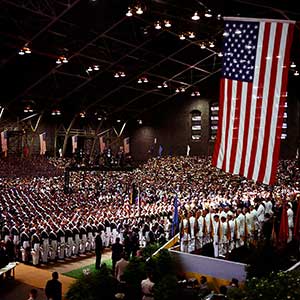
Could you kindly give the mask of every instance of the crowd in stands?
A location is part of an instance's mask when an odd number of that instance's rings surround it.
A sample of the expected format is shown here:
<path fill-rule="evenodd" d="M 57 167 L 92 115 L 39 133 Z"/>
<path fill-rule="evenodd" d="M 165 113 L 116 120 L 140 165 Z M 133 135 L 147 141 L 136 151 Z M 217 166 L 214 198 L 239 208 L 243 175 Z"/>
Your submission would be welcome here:
<path fill-rule="evenodd" d="M 12 177 L 0 176 L 0 206 L 1 238 L 5 243 L 9 241 L 13 242 L 15 256 L 20 260 L 37 264 L 78 255 L 95 250 L 95 236 L 100 233 L 104 247 L 110 247 L 118 237 L 129 255 L 135 255 L 139 248 L 157 241 L 163 242 L 169 239 L 171 235 L 174 209 L 174 199 L 178 200 L 181 251 L 193 252 L 202 247 L 207 243 L 213 243 L 216 257 L 223 257 L 234 248 L 242 246 L 249 241 L 266 238 L 269 233 L 264 225 L 273 217 L 275 230 L 278 234 L 283 201 L 288 205 L 287 214 L 289 222 L 289 241 L 293 239 L 293 230 L 300 185 L 300 173 L 296 161 L 280 161 L 277 183 L 271 187 L 226 174 L 212 167 L 209 159 L 197 157 L 167 157 L 163 158 L 153 158 L 140 167 L 130 172 L 84 172 L 72 173 L 70 183 L 73 193 L 64 194 L 64 180 L 61 174 L 65 161 L 48 161 L 42 158 L 31 162 L 36 168 L 36 173 L 30 168 L 26 171 L 20 161 L 21 171 Z M 5 163 L 1 160 L 2 170 L 12 174 L 8 166 L 13 165 L 12 170 L 18 167 L 8 159 Z M 40 173 L 44 167 L 45 174 Z M 19 176 L 25 174 L 33 176 Z"/>

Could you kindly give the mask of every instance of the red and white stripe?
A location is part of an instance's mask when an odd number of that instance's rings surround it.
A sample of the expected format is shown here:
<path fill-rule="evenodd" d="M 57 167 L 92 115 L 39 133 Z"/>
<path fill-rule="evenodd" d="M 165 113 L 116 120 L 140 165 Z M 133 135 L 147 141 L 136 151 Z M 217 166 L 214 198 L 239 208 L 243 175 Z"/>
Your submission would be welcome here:
<path fill-rule="evenodd" d="M 271 184 L 275 182 L 280 145 L 281 132 L 286 94 L 290 50 L 293 34 L 294 22 L 269 20 L 259 21 L 259 31 L 253 82 L 244 82 L 230 79 L 222 78 L 220 86 L 219 124 L 212 164 L 217 167 L 227 172 L 244 176 L 255 181 Z M 237 18 L 228 18 L 228 20 L 237 20 Z"/>

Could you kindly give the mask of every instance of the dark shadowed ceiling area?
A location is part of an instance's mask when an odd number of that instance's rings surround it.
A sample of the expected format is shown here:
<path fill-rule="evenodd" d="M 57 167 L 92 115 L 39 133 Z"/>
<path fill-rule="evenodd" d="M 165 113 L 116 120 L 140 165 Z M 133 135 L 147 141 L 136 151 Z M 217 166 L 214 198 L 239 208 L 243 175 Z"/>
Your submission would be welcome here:
<path fill-rule="evenodd" d="M 208 1 L 186 0 L 142 0 L 138 1 L 116 0 L 2 0 L 0 4 L 0 55 L 1 93 L 0 106 L 4 108 L 1 119 L 27 116 L 23 109 L 29 107 L 35 112 L 43 112 L 50 117 L 52 112 L 58 110 L 65 119 L 70 119 L 76 114 L 84 113 L 88 116 L 112 118 L 137 118 L 175 97 L 189 96 L 194 92 L 211 89 L 215 90 L 218 85 L 222 57 L 220 57 L 223 28 L 222 16 L 237 16 L 300 20 L 300 9 L 295 7 L 294 1 L 229 1 L 214 0 Z M 300 36 L 298 23 L 296 27 L 291 59 L 300 66 Z M 200 16 L 200 20 L 191 20 L 195 12 Z M 57 64 L 57 60 L 64 58 L 69 62 Z M 133 16 L 125 16 L 130 6 Z M 27 55 L 25 47 L 29 48 L 32 52 Z M 156 30 L 157 20 L 162 28 Z M 138 8 L 142 10 L 142 14 L 137 13 Z M 23 48 L 24 55 L 18 55 Z M 204 16 L 211 12 L 212 17 Z M 183 33 L 185 40 L 179 38 Z M 170 23 L 172 27 L 164 27 Z"/>

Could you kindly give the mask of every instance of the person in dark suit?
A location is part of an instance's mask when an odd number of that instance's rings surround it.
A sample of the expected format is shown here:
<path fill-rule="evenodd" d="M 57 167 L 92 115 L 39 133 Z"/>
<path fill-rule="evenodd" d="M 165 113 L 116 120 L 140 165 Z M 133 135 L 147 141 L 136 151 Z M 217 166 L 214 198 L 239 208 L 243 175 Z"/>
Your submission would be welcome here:
<path fill-rule="evenodd" d="M 57 272 L 53 272 L 52 275 L 52 279 L 47 281 L 47 283 L 45 289 L 45 293 L 48 300 L 61 300 L 62 298 L 62 285 L 60 281 L 58 279 L 58 274 Z"/>
<path fill-rule="evenodd" d="M 101 258 L 103 249 L 103 245 L 102 241 L 101 236 L 98 232 L 95 238 L 95 250 L 96 258 L 95 267 L 97 270 L 100 269 L 101 262 Z"/>
<path fill-rule="evenodd" d="M 118 237 L 117 236 L 116 241 L 112 246 L 112 264 L 113 274 L 114 274 L 116 262 L 120 260 L 123 250 L 123 245 L 120 244 L 120 238 Z"/>

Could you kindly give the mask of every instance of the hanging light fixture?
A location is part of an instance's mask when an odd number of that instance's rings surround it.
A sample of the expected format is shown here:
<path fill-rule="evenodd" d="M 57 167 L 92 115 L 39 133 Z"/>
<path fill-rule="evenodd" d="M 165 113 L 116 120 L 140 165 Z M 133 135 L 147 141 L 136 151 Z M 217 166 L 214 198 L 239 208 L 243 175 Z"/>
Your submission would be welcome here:
<path fill-rule="evenodd" d="M 180 92 L 179 88 L 176 88 L 175 92 L 178 93 Z"/>
<path fill-rule="evenodd" d="M 141 125 L 143 124 L 141 123 L 143 123 L 141 119 L 137 120 L 138 124 Z"/>
<path fill-rule="evenodd" d="M 180 92 L 185 92 L 185 88 L 182 87 L 180 90 Z"/>
<path fill-rule="evenodd" d="M 62 58 L 62 62 L 64 63 L 68 63 L 68 59 L 64 56 Z"/>
<path fill-rule="evenodd" d="M 87 70 L 87 72 L 92 72 L 93 70 L 90 65 Z"/>
<path fill-rule="evenodd" d="M 117 71 L 114 75 L 115 78 L 119 78 L 120 76 L 118 72 Z"/>
<path fill-rule="evenodd" d="M 290 66 L 291 68 L 295 68 L 296 66 L 296 65 L 293 61 Z"/>
<path fill-rule="evenodd" d="M 22 50 L 24 49 L 20 49 L 18 53 L 20 55 L 24 55 L 26 53 Z"/>
<path fill-rule="evenodd" d="M 194 91 L 193 93 L 192 91 L 191 96 L 194 97 L 195 95 Z"/>
<path fill-rule="evenodd" d="M 196 21 L 200 19 L 200 15 L 199 17 L 198 12 L 195 12 L 193 16 L 192 15 L 191 19 Z"/>
<path fill-rule="evenodd" d="M 84 112 L 80 112 L 79 114 L 81 118 L 85 118 L 86 117 L 86 113 Z"/>
<path fill-rule="evenodd" d="M 24 52 L 27 54 L 31 54 L 31 49 L 30 48 L 26 46 L 27 47 L 23 47 Z"/>
<path fill-rule="evenodd" d="M 120 75 L 121 77 L 125 77 L 127 75 L 123 72 L 121 72 Z"/>
<path fill-rule="evenodd" d="M 141 6 L 137 6 L 136 9 L 136 14 L 140 15 L 143 14 L 143 10 L 142 10 Z"/>
<path fill-rule="evenodd" d="M 164 23 L 166 28 L 170 28 L 171 26 L 171 24 L 169 20 L 165 20 Z"/>
<path fill-rule="evenodd" d="M 98 65 L 94 65 L 93 69 L 96 71 L 99 71 L 99 66 Z"/>
<path fill-rule="evenodd" d="M 189 32 L 189 38 L 193 39 L 194 37 L 195 39 L 195 35 L 194 32 Z"/>
<path fill-rule="evenodd" d="M 214 42 L 209 42 L 209 46 L 210 48 L 214 48 L 215 46 Z"/>
<path fill-rule="evenodd" d="M 128 12 L 127 10 L 126 16 L 130 17 L 133 16 L 132 11 L 130 7 L 128 7 Z"/>
<path fill-rule="evenodd" d="M 159 84 L 158 86 L 157 84 L 157 88 L 161 89 L 162 87 L 163 86 Z"/>
<path fill-rule="evenodd" d="M 144 83 L 148 83 L 149 82 L 147 78 L 148 77 L 144 77 L 143 81 Z"/>
<path fill-rule="evenodd" d="M 168 86 L 168 85 L 165 81 L 163 84 L 164 89 L 165 88 L 169 87 Z"/>
<path fill-rule="evenodd" d="M 205 49 L 206 47 L 204 43 L 202 43 L 200 47 L 201 49 Z"/>
<path fill-rule="evenodd" d="M 184 35 L 185 34 L 180 34 L 179 37 L 180 40 L 185 40 L 186 39 Z"/>
<path fill-rule="evenodd" d="M 205 12 L 204 16 L 208 18 L 212 17 L 212 13 L 210 9 L 209 9 Z"/>
<path fill-rule="evenodd" d="M 140 83 L 142 83 L 143 82 L 141 78 L 139 78 L 137 82 Z"/>
<path fill-rule="evenodd" d="M 157 30 L 161 29 L 161 26 L 159 21 L 157 21 L 155 25 L 155 29 L 157 29 Z"/>
<path fill-rule="evenodd" d="M 218 55 L 218 57 L 223 57 L 223 53 L 221 52 L 219 52 Z"/>
<path fill-rule="evenodd" d="M 297 69 L 294 73 L 294 76 L 299 76 L 299 73 Z"/>

